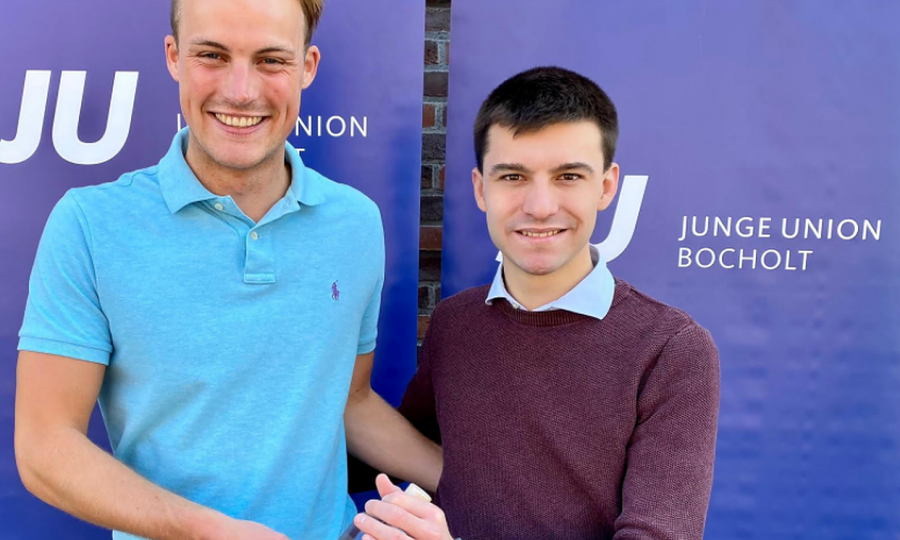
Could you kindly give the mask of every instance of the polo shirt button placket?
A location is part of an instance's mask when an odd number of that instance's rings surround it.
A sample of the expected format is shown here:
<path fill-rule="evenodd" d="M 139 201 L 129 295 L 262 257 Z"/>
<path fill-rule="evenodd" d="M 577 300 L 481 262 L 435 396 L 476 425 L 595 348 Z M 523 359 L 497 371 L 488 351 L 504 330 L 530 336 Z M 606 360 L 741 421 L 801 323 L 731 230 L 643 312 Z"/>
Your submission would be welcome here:
<path fill-rule="evenodd" d="M 250 230 L 246 237 L 245 243 L 246 255 L 244 269 L 244 282 L 251 284 L 265 284 L 276 283 L 275 275 L 274 252 L 271 235 L 255 230 Z"/>

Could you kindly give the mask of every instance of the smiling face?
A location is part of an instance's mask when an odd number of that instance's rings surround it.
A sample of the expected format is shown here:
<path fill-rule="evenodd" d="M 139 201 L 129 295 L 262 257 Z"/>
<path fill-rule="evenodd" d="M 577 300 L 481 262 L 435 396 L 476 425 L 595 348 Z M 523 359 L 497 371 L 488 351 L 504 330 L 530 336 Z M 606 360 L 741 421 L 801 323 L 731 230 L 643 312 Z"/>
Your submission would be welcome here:
<path fill-rule="evenodd" d="M 320 54 L 316 47 L 305 47 L 305 23 L 301 4 L 296 0 L 182 0 L 178 44 L 171 35 L 166 38 L 167 63 L 172 76 L 179 83 L 182 112 L 191 132 L 187 160 L 193 167 L 247 171 L 282 162 L 285 140 L 295 125 L 299 113 L 301 91 L 309 86 L 315 77 Z"/>
<path fill-rule="evenodd" d="M 504 274 L 507 280 L 523 276 L 547 276 L 552 280 L 573 281 L 572 286 L 583 277 L 578 271 L 590 263 L 589 241 L 596 222 L 597 212 L 608 207 L 616 192 L 619 168 L 614 162 L 605 172 L 601 130 L 593 121 L 580 121 L 553 124 L 538 130 L 515 135 L 513 130 L 495 124 L 489 128 L 487 151 L 484 157 L 483 172 L 473 169 L 473 183 L 476 201 L 480 209 L 485 212 L 490 236 L 504 257 Z"/>

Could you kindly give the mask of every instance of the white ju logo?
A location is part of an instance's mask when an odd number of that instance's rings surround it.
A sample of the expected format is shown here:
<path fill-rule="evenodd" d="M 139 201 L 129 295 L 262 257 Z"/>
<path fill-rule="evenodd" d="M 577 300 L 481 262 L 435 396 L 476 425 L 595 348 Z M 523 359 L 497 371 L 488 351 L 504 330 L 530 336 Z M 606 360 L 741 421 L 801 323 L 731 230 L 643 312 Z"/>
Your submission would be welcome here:
<path fill-rule="evenodd" d="M 52 132 L 52 141 L 57 152 L 64 160 L 81 165 L 93 165 L 108 161 L 117 155 L 125 145 L 130 130 L 139 72 L 116 71 L 105 132 L 99 141 L 90 143 L 83 142 L 77 137 L 86 75 L 86 71 L 62 71 Z M 11 140 L 0 139 L 0 163 L 13 164 L 25 161 L 33 155 L 40 144 L 50 88 L 51 71 L 41 70 L 27 70 L 26 74 L 17 130 L 15 138 Z"/>

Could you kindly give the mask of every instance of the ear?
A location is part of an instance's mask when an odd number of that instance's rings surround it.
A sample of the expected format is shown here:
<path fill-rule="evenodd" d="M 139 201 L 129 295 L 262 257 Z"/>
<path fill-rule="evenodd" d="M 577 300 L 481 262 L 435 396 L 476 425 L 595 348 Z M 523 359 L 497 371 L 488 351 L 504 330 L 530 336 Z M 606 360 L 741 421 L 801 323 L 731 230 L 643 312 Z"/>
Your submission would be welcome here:
<path fill-rule="evenodd" d="M 164 41 L 167 68 L 171 76 L 176 82 L 180 82 L 178 71 L 179 54 L 175 38 L 171 35 L 167 35 Z"/>
<path fill-rule="evenodd" d="M 599 200 L 598 207 L 598 211 L 602 211 L 609 207 L 616 195 L 619 181 L 619 167 L 617 163 L 612 163 L 608 169 L 603 173 L 602 184 L 602 194 Z"/>
<path fill-rule="evenodd" d="M 486 212 L 486 205 L 484 195 L 484 189 L 483 176 L 477 167 L 472 169 L 473 190 L 477 206 L 482 212 Z"/>
<path fill-rule="evenodd" d="M 321 53 L 317 46 L 312 45 L 308 47 L 305 55 L 303 69 L 303 81 L 301 87 L 302 90 L 307 89 L 313 82 L 316 76 L 318 67 L 321 57 Z"/>

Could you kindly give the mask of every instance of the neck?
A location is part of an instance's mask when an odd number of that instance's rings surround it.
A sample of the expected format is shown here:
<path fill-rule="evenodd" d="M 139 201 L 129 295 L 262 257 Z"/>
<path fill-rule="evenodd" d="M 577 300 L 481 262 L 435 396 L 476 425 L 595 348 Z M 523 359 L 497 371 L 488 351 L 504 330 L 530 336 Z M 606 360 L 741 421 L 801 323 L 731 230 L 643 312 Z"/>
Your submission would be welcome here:
<path fill-rule="evenodd" d="M 255 167 L 245 170 L 230 169 L 214 163 L 193 141 L 189 141 L 185 159 L 197 178 L 206 189 L 219 196 L 230 196 L 245 215 L 255 222 L 261 220 L 273 205 L 285 195 L 291 181 L 291 172 L 281 153 L 277 152 Z"/>
<path fill-rule="evenodd" d="M 535 275 L 524 272 L 513 264 L 503 264 L 503 276 L 507 290 L 513 298 L 526 309 L 533 310 L 556 300 L 560 298 L 577 286 L 593 269 L 593 263 L 590 252 L 590 246 L 586 245 L 584 249 L 562 267 L 552 273 L 544 275 Z"/>

